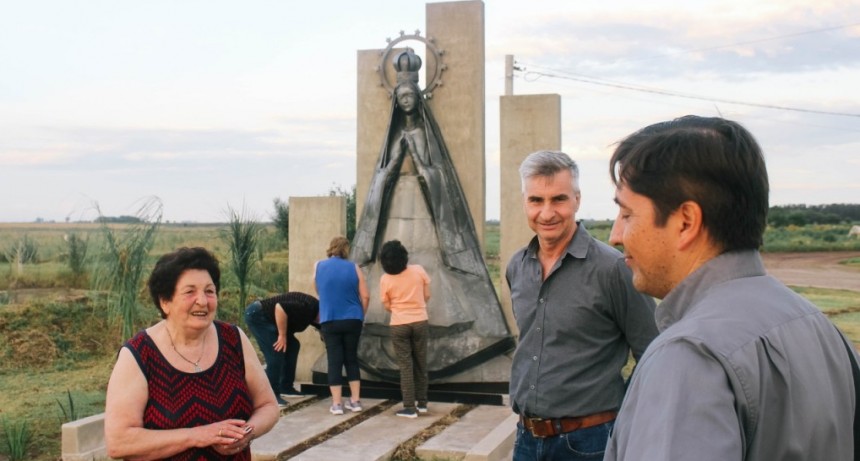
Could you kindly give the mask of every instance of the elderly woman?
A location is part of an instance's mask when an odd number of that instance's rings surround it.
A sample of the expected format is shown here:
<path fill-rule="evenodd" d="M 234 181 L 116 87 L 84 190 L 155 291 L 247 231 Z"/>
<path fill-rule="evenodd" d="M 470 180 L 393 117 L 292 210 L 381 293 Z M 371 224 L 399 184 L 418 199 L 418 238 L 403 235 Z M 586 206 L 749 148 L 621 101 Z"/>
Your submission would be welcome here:
<path fill-rule="evenodd" d="M 345 408 L 353 412 L 362 411 L 360 400 L 360 372 L 358 358 L 358 345 L 363 326 L 364 317 L 369 303 L 369 293 L 363 272 L 357 265 L 347 259 L 349 252 L 349 241 L 344 237 L 340 236 L 333 238 L 326 252 L 328 259 L 316 262 L 314 269 L 314 286 L 319 298 L 320 325 L 326 347 L 328 368 L 327 378 L 332 396 L 332 405 L 329 411 L 335 415 L 342 415 Z M 350 390 L 350 399 L 344 404 L 342 400 L 343 371 L 345 367 Z"/>
<path fill-rule="evenodd" d="M 208 459 L 251 460 L 250 444 L 253 439 L 269 431 L 278 419 L 279 412 L 274 395 L 254 349 L 246 335 L 236 326 L 215 320 L 220 286 L 220 269 L 214 256 L 204 248 L 182 248 L 159 258 L 148 281 L 150 295 L 163 320 L 137 334 L 121 348 L 109 382 L 106 396 L 105 433 L 108 456 L 114 459 L 129 458 L 137 460 L 165 459 L 199 460 Z"/>

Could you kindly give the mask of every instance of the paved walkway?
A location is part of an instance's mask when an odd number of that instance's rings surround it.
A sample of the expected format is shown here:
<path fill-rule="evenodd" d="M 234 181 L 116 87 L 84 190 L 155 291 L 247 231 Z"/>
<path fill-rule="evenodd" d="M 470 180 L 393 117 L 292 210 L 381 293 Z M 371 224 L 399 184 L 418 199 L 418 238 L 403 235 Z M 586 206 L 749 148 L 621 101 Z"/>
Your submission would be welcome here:
<path fill-rule="evenodd" d="M 436 423 L 452 413 L 462 413 L 464 408 L 454 403 L 430 403 L 429 412 L 414 419 L 399 417 L 394 414 L 403 407 L 398 402 L 375 399 L 362 399 L 363 413 L 348 412 L 338 416 L 329 414 L 330 399 L 304 398 L 290 400 L 296 410 L 287 410 L 273 429 L 252 443 L 252 454 L 255 461 L 289 460 L 304 461 L 330 460 L 347 461 L 375 461 L 388 460 L 401 445 L 414 439 Z M 516 421 L 508 407 L 480 405 L 471 409 L 444 429 L 416 447 L 416 454 L 420 459 L 439 460 L 500 461 L 511 457 Z"/>

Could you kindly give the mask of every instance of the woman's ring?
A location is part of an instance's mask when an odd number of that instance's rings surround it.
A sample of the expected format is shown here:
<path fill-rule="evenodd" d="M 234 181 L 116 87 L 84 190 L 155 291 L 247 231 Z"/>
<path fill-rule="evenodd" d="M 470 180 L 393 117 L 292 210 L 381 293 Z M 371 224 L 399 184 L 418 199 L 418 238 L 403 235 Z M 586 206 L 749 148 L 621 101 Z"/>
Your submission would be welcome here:
<path fill-rule="evenodd" d="M 221 437 L 222 437 L 222 433 L 223 429 L 219 429 L 219 431 L 218 436 Z"/>

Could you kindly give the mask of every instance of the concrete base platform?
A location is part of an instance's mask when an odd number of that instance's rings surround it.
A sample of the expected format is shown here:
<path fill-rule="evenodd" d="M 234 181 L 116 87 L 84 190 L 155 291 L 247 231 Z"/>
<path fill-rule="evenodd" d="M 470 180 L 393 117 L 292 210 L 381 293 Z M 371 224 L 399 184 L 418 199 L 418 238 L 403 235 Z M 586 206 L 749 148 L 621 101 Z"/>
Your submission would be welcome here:
<path fill-rule="evenodd" d="M 495 382 L 491 383 L 470 383 L 430 384 L 428 391 L 429 400 L 435 402 L 460 403 L 480 405 L 496 405 L 507 406 L 508 402 L 506 398 L 509 387 L 508 382 Z M 361 380 L 361 395 L 373 398 L 399 400 L 402 394 L 399 385 L 385 382 Z M 330 391 L 328 385 L 312 384 L 303 384 L 303 391 L 314 393 L 321 396 L 328 396 Z M 343 396 L 349 395 L 348 386 L 343 387 Z"/>
<path fill-rule="evenodd" d="M 277 459 L 280 455 L 307 441 L 312 439 L 361 414 L 345 410 L 344 415 L 332 415 L 329 411 L 331 404 L 331 399 L 323 399 L 298 410 L 288 413 L 280 418 L 271 431 L 255 440 L 252 445 L 252 459 L 256 461 L 269 461 Z M 384 401 L 373 399 L 362 399 L 362 405 L 365 412 Z"/>
<path fill-rule="evenodd" d="M 456 422 L 434 437 L 430 439 L 416 449 L 416 455 L 421 459 L 435 459 L 481 461 L 496 461 L 510 458 L 516 433 L 517 416 L 508 407 L 488 406 L 478 406 L 463 416 Z"/>
<path fill-rule="evenodd" d="M 399 417 L 394 414 L 403 407 L 398 403 L 382 413 L 371 418 L 359 424 L 345 432 L 290 459 L 297 461 L 314 461 L 327 460 L 350 461 L 372 461 L 389 459 L 398 446 L 411 438 L 454 410 L 457 404 L 437 403 L 430 403 L 428 413 L 413 419 Z"/>
<path fill-rule="evenodd" d="M 458 408 L 460 404 L 429 402 L 429 412 L 413 419 L 399 417 L 394 414 L 403 407 L 400 403 L 376 399 L 362 399 L 364 411 L 359 413 L 346 411 L 344 415 L 333 415 L 329 413 L 331 398 L 317 400 L 311 396 L 294 399 L 271 431 L 255 440 L 252 445 L 252 459 L 257 461 L 282 459 L 364 461 L 387 460 L 401 444 L 409 440 Z M 416 457 L 426 460 L 498 461 L 511 458 L 517 417 L 506 407 L 480 405 L 463 415 L 460 419 L 416 449 Z M 104 413 L 62 425 L 63 461 L 80 461 L 96 459 L 107 459 L 104 447 Z M 309 442 L 318 443 L 310 447 Z"/>

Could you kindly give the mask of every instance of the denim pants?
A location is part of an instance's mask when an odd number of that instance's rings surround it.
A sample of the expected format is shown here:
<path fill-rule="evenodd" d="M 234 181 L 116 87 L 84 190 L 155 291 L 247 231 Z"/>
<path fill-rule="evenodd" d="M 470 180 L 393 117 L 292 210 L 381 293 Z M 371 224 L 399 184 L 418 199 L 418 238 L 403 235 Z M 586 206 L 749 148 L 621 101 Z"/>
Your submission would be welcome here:
<path fill-rule="evenodd" d="M 293 332 L 287 331 L 286 338 L 287 351 L 279 352 L 274 350 L 274 345 L 278 338 L 277 326 L 263 315 L 261 303 L 255 300 L 245 310 L 245 321 L 263 353 L 266 364 L 265 371 L 270 384 L 276 396 L 280 394 L 294 391 L 294 383 L 300 347 L 300 343 Z"/>
<path fill-rule="evenodd" d="M 330 386 L 344 385 L 342 373 L 345 367 L 348 381 L 360 381 L 360 371 L 358 359 L 358 345 L 364 321 L 357 319 L 348 320 L 335 320 L 322 323 L 321 328 L 326 348 L 328 368 L 327 373 L 327 379 Z"/>
<path fill-rule="evenodd" d="M 517 423 L 517 434 L 514 448 L 513 461 L 571 461 L 602 460 L 610 433 L 614 425 L 614 420 L 610 422 L 591 427 L 557 435 L 553 437 L 541 438 L 534 437 L 531 432 L 524 428 L 521 423 Z"/>

